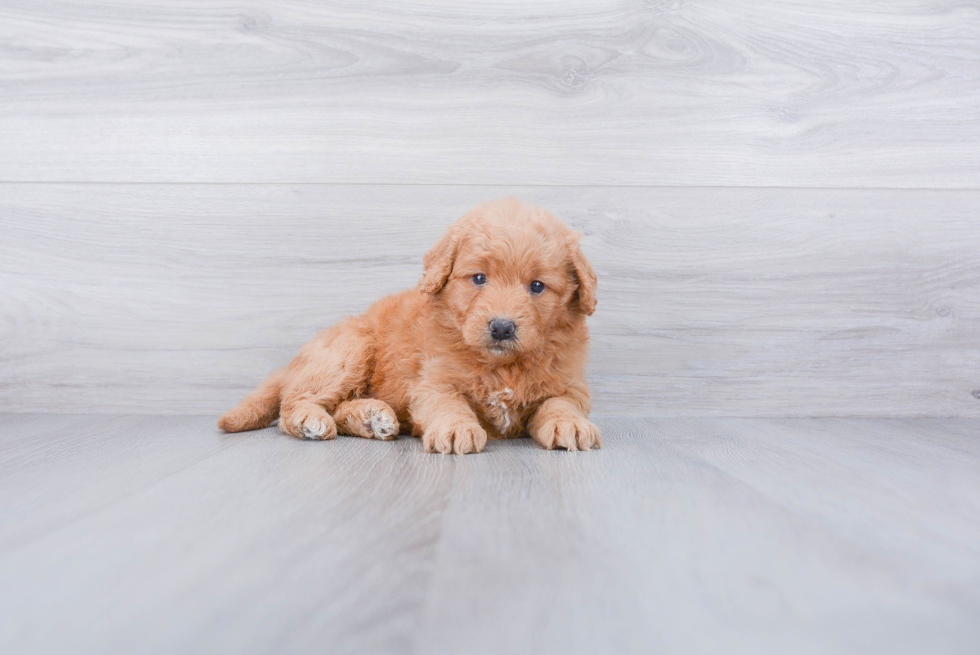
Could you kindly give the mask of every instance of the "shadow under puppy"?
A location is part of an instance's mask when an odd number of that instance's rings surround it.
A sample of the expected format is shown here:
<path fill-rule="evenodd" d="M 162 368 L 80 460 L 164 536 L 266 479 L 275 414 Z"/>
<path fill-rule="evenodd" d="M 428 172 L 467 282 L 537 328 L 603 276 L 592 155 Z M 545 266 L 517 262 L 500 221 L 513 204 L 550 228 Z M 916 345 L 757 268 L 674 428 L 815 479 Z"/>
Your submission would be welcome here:
<path fill-rule="evenodd" d="M 337 433 L 390 440 L 402 430 L 421 437 L 426 451 L 458 454 L 480 452 L 489 438 L 530 436 L 547 449 L 585 450 L 601 447 L 600 431 L 587 418 L 591 401 L 584 373 L 588 344 L 586 318 L 596 307 L 596 274 L 580 250 L 579 236 L 548 211 L 510 198 L 486 203 L 459 218 L 424 257 L 424 271 L 418 287 L 379 299 L 361 316 L 347 318 L 306 344 L 289 365 L 275 372 L 217 423 L 222 430 L 233 432 L 267 427 L 278 415 L 280 428 L 294 437 L 331 440 Z"/>

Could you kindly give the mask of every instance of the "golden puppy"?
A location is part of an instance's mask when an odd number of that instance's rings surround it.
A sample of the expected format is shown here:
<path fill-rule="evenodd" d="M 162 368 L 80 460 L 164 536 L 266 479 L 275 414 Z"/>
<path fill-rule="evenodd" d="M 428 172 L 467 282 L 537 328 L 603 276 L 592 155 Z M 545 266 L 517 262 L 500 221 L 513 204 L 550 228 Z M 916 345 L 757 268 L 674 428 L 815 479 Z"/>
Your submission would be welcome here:
<path fill-rule="evenodd" d="M 588 342 L 586 318 L 596 307 L 596 275 L 579 248 L 579 236 L 548 211 L 505 198 L 480 206 L 456 221 L 424 257 L 424 271 L 418 287 L 380 299 L 362 316 L 348 318 L 305 345 L 291 364 L 275 372 L 237 406 L 219 418 L 219 428 L 231 432 L 263 428 L 279 417 L 279 428 L 295 437 L 331 440 L 337 433 L 390 440 L 403 429 L 421 437 L 426 451 L 463 454 L 482 451 L 488 437 L 513 437 L 528 434 L 547 449 L 587 450 L 601 445 L 600 431 L 587 418 L 591 401 L 584 373 Z"/>

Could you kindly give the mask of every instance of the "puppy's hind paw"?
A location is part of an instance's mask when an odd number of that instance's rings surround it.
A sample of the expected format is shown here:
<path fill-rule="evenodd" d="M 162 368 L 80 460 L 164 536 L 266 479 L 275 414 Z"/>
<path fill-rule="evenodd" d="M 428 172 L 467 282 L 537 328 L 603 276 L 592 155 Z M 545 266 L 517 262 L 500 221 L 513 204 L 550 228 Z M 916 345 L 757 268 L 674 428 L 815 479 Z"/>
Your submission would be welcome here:
<path fill-rule="evenodd" d="M 281 416 L 279 422 L 280 429 L 288 434 L 302 439 L 317 440 L 324 440 L 333 439 L 337 433 L 336 425 L 333 418 L 321 407 L 312 404 L 308 407 L 299 408 L 292 412 Z"/>
<path fill-rule="evenodd" d="M 368 398 L 348 400 L 338 406 L 334 413 L 334 417 L 343 434 L 385 440 L 392 440 L 399 434 L 400 426 L 397 416 L 392 408 L 382 400 Z"/>
<path fill-rule="evenodd" d="M 326 422 L 321 419 L 315 418 L 305 420 L 299 427 L 304 438 L 314 440 L 324 439 L 327 435 L 328 431 Z"/>
<path fill-rule="evenodd" d="M 390 411 L 380 410 L 371 413 L 368 422 L 368 427 L 375 438 L 386 440 L 394 439 L 397 435 L 399 431 L 399 427 L 397 419 Z"/>

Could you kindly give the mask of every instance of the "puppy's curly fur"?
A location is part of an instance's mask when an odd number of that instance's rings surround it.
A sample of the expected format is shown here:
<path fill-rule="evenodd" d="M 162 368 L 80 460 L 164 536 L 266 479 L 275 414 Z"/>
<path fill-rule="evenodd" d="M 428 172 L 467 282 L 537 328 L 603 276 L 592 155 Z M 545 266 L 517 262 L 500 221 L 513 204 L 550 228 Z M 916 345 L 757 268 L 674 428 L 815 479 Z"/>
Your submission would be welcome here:
<path fill-rule="evenodd" d="M 589 338 L 585 319 L 596 307 L 596 274 L 579 247 L 579 236 L 548 211 L 508 198 L 484 204 L 458 219 L 424 257 L 424 272 L 417 288 L 379 299 L 365 314 L 344 320 L 305 345 L 289 365 L 277 371 L 218 421 L 220 429 L 235 432 L 266 427 L 278 417 L 281 430 L 300 438 L 331 439 L 338 433 L 388 440 L 404 430 L 421 437 L 426 451 L 463 454 L 482 451 L 488 438 L 529 435 L 546 448 L 585 450 L 601 447 L 601 433 L 587 418 L 591 404 L 584 372 Z"/>

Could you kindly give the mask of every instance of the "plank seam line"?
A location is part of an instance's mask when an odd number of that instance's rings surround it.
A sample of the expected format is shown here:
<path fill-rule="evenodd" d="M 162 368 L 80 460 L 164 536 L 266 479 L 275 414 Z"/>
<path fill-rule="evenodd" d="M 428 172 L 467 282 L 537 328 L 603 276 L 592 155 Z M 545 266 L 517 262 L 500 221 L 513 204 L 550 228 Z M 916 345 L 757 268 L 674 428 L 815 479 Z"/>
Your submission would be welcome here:
<path fill-rule="evenodd" d="M 482 187 L 499 188 L 567 188 L 600 189 L 604 188 L 669 189 L 738 189 L 785 190 L 864 191 L 938 191 L 971 192 L 980 191 L 980 187 L 946 187 L 938 186 L 928 187 L 914 186 L 829 186 L 729 185 L 587 184 L 533 184 L 511 183 L 392 183 L 358 182 L 211 182 L 107 181 L 88 181 L 66 180 L 53 181 L 15 180 L 0 180 L 0 185 L 131 186 L 309 186 L 336 187 L 419 187 L 478 188 Z"/>

